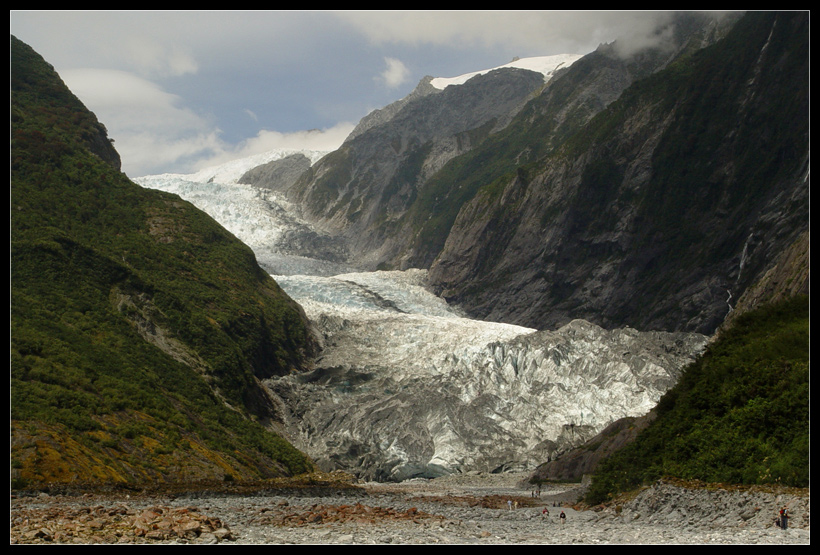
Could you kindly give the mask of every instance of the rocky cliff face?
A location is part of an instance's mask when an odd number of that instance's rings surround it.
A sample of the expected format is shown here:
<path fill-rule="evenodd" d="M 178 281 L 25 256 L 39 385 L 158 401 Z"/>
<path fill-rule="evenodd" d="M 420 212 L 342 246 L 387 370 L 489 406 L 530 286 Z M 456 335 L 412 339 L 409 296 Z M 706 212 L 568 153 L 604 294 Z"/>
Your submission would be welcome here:
<path fill-rule="evenodd" d="M 431 93 L 424 80 L 420 86 L 428 92 L 415 94 L 407 101 L 367 118 L 338 150 L 317 163 L 288 190 L 289 199 L 301 207 L 304 217 L 318 227 L 344 237 L 350 246 L 352 261 L 362 267 L 373 267 L 389 256 L 383 250 L 394 252 L 406 242 L 394 223 L 417 201 L 421 185 L 449 160 L 471 149 L 495 130 L 503 127 L 528 98 L 544 85 L 543 74 L 519 69 L 504 69 L 475 77 L 463 85 Z"/>
<path fill-rule="evenodd" d="M 654 420 L 655 416 L 654 410 L 640 417 L 629 417 L 618 419 L 593 437 L 582 444 L 558 455 L 556 458 L 544 462 L 538 466 L 529 478 L 533 482 L 563 481 L 570 482 L 577 482 L 582 481 L 584 477 L 592 474 L 600 462 L 610 455 L 634 440 L 646 426 Z"/>
<path fill-rule="evenodd" d="M 310 168 L 312 161 L 302 153 L 296 153 L 253 168 L 240 177 L 238 183 L 253 185 L 262 188 L 269 188 L 275 190 L 286 190 L 302 174 Z"/>
<path fill-rule="evenodd" d="M 778 255 L 808 229 L 808 36 L 805 14 L 756 14 L 740 22 L 728 39 L 632 87 L 554 154 L 482 190 L 461 209 L 442 250 L 430 270 L 431 279 L 443 295 L 478 317 L 542 328 L 558 326 L 575 318 L 584 318 L 606 327 L 629 325 L 642 329 L 678 329 L 712 333 L 729 312 L 729 302 L 762 276 Z"/>

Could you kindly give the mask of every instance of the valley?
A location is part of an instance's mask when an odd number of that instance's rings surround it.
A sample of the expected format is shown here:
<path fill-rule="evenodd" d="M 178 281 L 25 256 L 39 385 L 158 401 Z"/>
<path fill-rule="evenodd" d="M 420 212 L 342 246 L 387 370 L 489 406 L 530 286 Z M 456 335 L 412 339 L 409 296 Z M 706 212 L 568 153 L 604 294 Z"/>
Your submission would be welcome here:
<path fill-rule="evenodd" d="M 733 543 L 809 543 L 810 425 L 810 195 L 808 14 L 797 12 L 753 12 L 721 18 L 697 11 L 671 16 L 664 43 L 625 55 L 616 42 L 584 55 L 515 60 L 506 66 L 447 79 L 424 77 L 411 94 L 365 116 L 336 151 L 277 150 L 186 173 L 127 177 L 105 127 L 61 81 L 53 67 L 12 35 L 11 282 L 11 421 L 12 543 Z M 794 512 L 791 530 L 773 527 L 778 508 Z M 568 521 L 541 517 L 548 506 L 568 511 Z"/>
<path fill-rule="evenodd" d="M 645 415 L 675 382 L 682 368 L 703 350 L 708 337 L 693 333 L 640 332 L 632 329 L 606 330 L 580 319 L 552 331 L 472 319 L 431 292 L 425 270 L 355 272 L 337 260 L 316 258 L 316 252 L 324 252 L 321 233 L 302 220 L 294 206 L 272 191 L 237 182 L 256 160 L 236 161 L 228 168 L 211 168 L 189 176 L 149 176 L 135 180 L 143 186 L 175 193 L 201 208 L 253 249 L 261 266 L 270 272 L 280 286 L 306 311 L 321 349 L 312 371 L 262 381 L 276 403 L 286 437 L 326 471 L 342 470 L 368 480 L 396 482 L 419 477 L 430 478 L 456 473 L 526 471 L 592 438 L 615 419 Z"/>

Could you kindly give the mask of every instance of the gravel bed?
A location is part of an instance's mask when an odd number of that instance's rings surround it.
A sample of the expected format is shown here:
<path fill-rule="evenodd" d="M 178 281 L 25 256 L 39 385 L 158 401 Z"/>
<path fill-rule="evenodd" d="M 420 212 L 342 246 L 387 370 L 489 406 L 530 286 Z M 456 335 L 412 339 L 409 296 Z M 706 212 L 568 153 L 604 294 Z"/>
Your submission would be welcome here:
<path fill-rule="evenodd" d="M 11 543 L 75 543 L 98 544 L 123 543 L 353 544 L 810 544 L 809 498 L 807 492 L 797 496 L 724 492 L 696 492 L 661 486 L 649 490 L 625 506 L 600 510 L 581 510 L 568 504 L 576 495 L 571 486 L 550 486 L 538 495 L 518 486 L 521 477 L 485 475 L 405 482 L 401 484 L 362 484 L 363 492 L 315 495 L 188 495 L 144 497 L 47 496 L 11 497 Z M 793 523 L 786 531 L 774 525 L 776 505 L 789 504 Z M 718 503 L 738 506 L 736 510 L 717 518 L 704 518 Z"/>

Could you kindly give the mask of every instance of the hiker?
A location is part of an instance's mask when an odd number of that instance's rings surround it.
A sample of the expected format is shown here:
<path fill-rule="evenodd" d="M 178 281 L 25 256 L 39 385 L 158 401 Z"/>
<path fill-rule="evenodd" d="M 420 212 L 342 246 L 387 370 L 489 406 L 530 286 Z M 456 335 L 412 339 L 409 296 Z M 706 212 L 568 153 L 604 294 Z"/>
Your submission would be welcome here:
<path fill-rule="evenodd" d="M 512 501 L 510 500 L 507 501 L 508 506 L 508 510 L 512 510 Z"/>
<path fill-rule="evenodd" d="M 548 508 L 545 505 L 544 507 L 541 514 L 542 518 L 542 520 L 548 520 L 549 514 Z"/>
<path fill-rule="evenodd" d="M 787 507 L 783 506 L 779 513 L 780 519 L 779 517 L 780 527 L 784 530 L 786 530 L 788 525 L 788 520 L 789 516 Z"/>
<path fill-rule="evenodd" d="M 566 516 L 565 512 L 563 511 L 562 510 L 559 517 L 561 520 L 559 521 L 563 524 L 565 522 Z"/>

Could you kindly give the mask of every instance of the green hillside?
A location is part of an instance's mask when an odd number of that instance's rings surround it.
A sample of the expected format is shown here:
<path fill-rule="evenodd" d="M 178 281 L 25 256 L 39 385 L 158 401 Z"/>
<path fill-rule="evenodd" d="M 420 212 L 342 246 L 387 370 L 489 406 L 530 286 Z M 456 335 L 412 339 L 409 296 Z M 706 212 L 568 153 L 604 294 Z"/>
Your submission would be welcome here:
<path fill-rule="evenodd" d="M 306 457 L 263 425 L 275 423 L 275 413 L 257 380 L 302 369 L 313 348 L 302 311 L 260 267 L 251 250 L 198 209 L 173 195 L 142 189 L 119 171 L 119 158 L 98 121 L 65 86 L 51 66 L 27 46 L 11 36 L 10 61 L 11 150 L 10 155 L 10 363 L 11 469 L 13 486 L 47 483 L 186 481 L 227 477 L 253 479 L 294 474 L 313 469 Z"/>
<path fill-rule="evenodd" d="M 617 494 L 665 477 L 706 482 L 754 485 L 765 484 L 805 487 L 809 486 L 809 339 L 810 325 L 808 296 L 799 296 L 748 312 L 740 317 L 712 343 L 703 357 L 686 369 L 678 384 L 663 397 L 656 408 L 657 418 L 636 440 L 599 465 L 585 500 L 592 504 L 600 503 Z"/>

